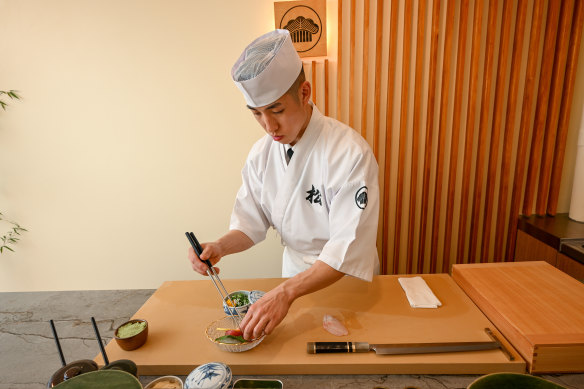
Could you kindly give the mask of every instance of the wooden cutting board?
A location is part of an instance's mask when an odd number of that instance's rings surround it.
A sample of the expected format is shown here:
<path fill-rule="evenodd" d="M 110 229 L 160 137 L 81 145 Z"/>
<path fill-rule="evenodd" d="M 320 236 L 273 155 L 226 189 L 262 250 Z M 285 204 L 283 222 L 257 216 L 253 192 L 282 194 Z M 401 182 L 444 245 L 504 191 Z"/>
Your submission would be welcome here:
<path fill-rule="evenodd" d="M 277 329 L 255 348 L 244 353 L 229 353 L 220 350 L 205 337 L 205 329 L 211 322 L 224 316 L 219 295 L 210 280 L 165 282 L 135 314 L 134 318 L 146 319 L 149 324 L 149 338 L 141 348 L 131 351 L 123 351 L 113 340 L 105 347 L 110 360 L 131 359 L 137 364 L 141 375 L 186 375 L 199 365 L 218 360 L 229 365 L 235 375 L 314 374 L 482 374 L 501 371 L 525 372 L 525 363 L 506 341 L 503 342 L 517 360 L 512 361 L 500 350 L 418 355 L 377 355 L 373 352 L 360 354 L 306 354 L 306 343 L 312 341 L 362 341 L 372 343 L 397 343 L 463 341 L 490 341 L 483 328 L 489 327 L 501 338 L 500 334 L 447 274 L 422 276 L 444 305 L 437 309 L 417 309 L 411 308 L 396 276 L 376 276 L 371 284 L 348 276 L 320 292 L 302 297 L 294 303 L 287 316 Z M 244 280 L 222 280 L 228 290 L 270 290 L 284 279 L 248 279 Z M 351 334 L 343 337 L 332 336 L 322 328 L 323 314 L 330 314 L 343 321 Z M 102 357 L 98 355 L 95 361 L 103 365 Z"/>
<path fill-rule="evenodd" d="M 571 277 L 545 262 L 516 262 L 514 263 L 463 264 L 453 265 L 453 278 L 522 355 L 527 362 L 530 373 L 584 372 L 584 284 Z"/>

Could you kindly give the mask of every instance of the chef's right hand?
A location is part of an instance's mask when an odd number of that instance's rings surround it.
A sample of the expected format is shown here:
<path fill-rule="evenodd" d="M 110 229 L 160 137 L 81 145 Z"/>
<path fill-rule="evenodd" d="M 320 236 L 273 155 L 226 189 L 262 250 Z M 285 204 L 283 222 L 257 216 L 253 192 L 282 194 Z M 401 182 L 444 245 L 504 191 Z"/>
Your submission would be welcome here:
<path fill-rule="evenodd" d="M 221 259 L 222 255 L 220 250 L 218 244 L 213 242 L 211 243 L 205 243 L 201 244 L 203 251 L 200 258 L 197 255 L 192 247 L 188 247 L 188 258 L 191 263 L 193 270 L 203 275 L 207 275 L 208 266 L 201 260 L 209 260 L 213 266 Z M 219 273 L 219 268 L 213 267 L 216 273 Z"/>

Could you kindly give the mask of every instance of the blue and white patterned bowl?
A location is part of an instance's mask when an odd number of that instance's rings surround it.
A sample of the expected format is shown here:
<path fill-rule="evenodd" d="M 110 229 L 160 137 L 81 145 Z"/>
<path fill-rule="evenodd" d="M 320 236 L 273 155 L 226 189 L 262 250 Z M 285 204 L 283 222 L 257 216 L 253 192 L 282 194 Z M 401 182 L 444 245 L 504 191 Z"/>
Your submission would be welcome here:
<path fill-rule="evenodd" d="M 245 295 L 248 301 L 248 304 L 242 306 L 232 307 L 228 306 L 226 302 L 227 301 L 223 301 L 223 306 L 224 312 L 228 315 L 236 315 L 236 310 L 239 314 L 239 315 L 243 317 L 247 312 L 251 304 L 250 299 L 250 291 L 240 290 L 236 291 L 229 294 L 229 297 L 233 297 L 235 295 L 241 294 Z"/>
<path fill-rule="evenodd" d="M 259 300 L 266 292 L 258 290 L 252 290 L 250 293 L 249 298 L 250 304 L 253 304 Z"/>
<path fill-rule="evenodd" d="M 186 378 L 184 388 L 187 389 L 225 389 L 230 386 L 232 378 L 232 372 L 228 365 L 220 362 L 212 362 L 200 366 L 193 370 Z"/>

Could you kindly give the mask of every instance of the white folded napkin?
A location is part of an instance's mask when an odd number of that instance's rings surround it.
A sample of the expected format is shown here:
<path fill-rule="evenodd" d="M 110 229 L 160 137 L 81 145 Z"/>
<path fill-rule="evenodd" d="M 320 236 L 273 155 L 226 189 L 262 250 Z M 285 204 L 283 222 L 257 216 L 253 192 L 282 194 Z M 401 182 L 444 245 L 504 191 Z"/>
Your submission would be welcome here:
<path fill-rule="evenodd" d="M 398 278 L 398 280 L 403 289 L 412 308 L 436 308 L 442 305 L 422 277 L 418 276 L 413 277 Z"/>

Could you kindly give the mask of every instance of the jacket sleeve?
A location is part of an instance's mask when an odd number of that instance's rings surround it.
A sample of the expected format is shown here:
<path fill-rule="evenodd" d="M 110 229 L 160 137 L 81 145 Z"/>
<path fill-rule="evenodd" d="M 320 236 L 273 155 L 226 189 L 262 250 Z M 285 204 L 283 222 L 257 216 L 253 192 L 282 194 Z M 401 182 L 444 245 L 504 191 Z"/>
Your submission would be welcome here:
<path fill-rule="evenodd" d="M 230 226 L 230 230 L 239 230 L 245 234 L 256 244 L 264 240 L 270 224 L 260 204 L 262 185 L 262 176 L 254 166 L 249 156 L 242 171 L 242 184 L 237 194 L 231 217 Z"/>
<path fill-rule="evenodd" d="M 330 239 L 325 245 L 318 259 L 344 273 L 370 282 L 378 264 L 378 260 L 376 244 L 379 213 L 379 199 L 378 166 L 374 156 L 371 152 L 366 152 L 358 157 L 342 180 L 339 180 L 339 186 L 331 202 L 329 215 L 330 227 Z"/>

